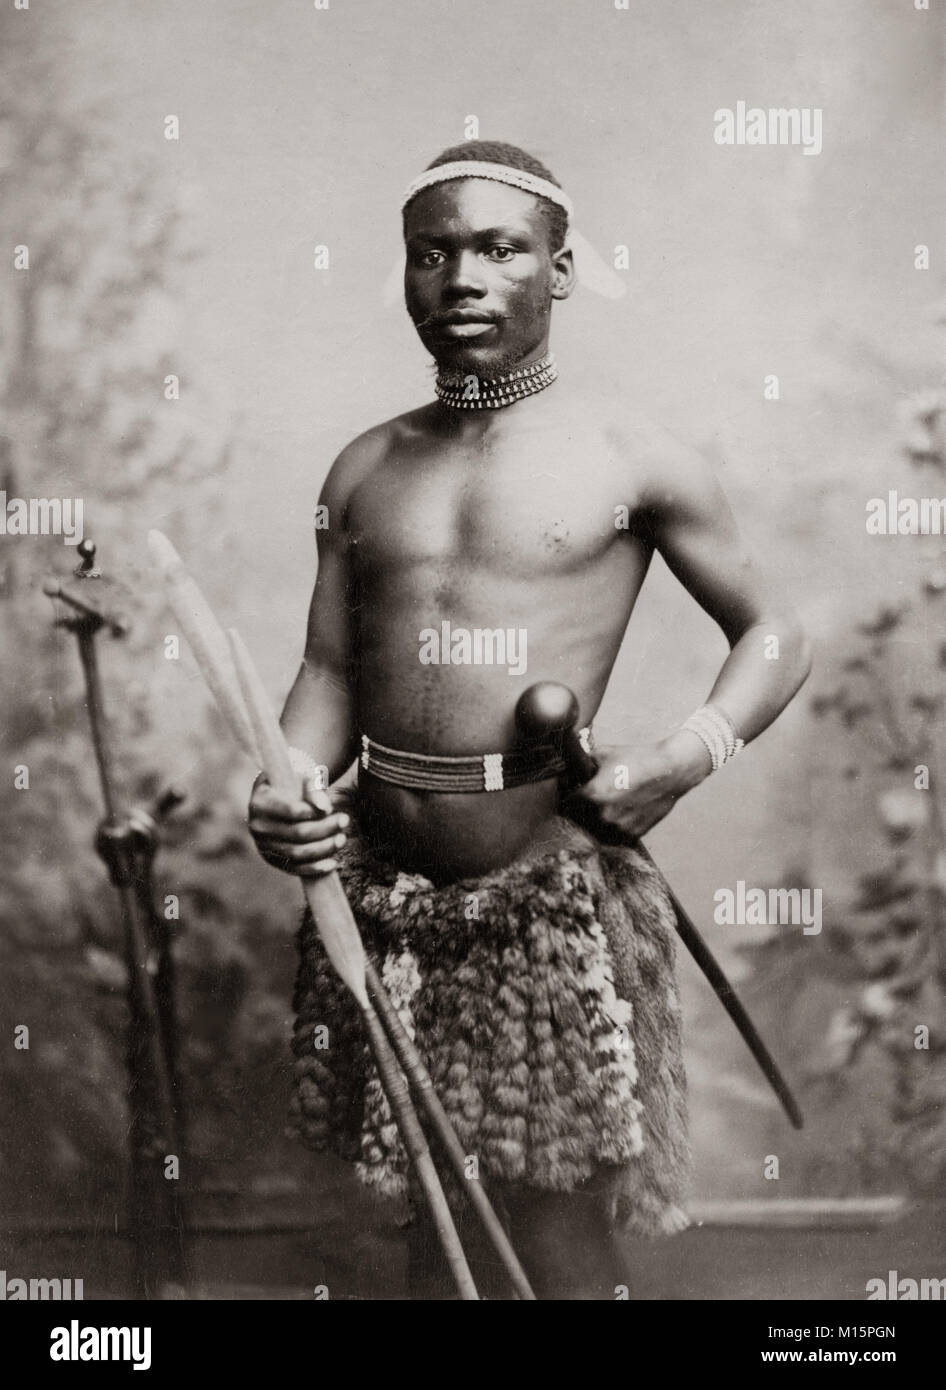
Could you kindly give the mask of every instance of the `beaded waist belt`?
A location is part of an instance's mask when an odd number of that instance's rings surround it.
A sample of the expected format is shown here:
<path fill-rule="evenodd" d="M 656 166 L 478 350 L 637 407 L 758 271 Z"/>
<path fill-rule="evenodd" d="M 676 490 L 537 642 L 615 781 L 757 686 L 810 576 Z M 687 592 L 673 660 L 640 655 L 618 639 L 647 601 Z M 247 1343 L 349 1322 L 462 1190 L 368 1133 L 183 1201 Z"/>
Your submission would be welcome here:
<path fill-rule="evenodd" d="M 552 742 L 543 742 L 507 752 L 460 756 L 433 756 L 392 749 L 361 734 L 362 749 L 359 761 L 361 769 L 380 780 L 408 788 L 446 792 L 471 792 L 498 791 L 560 776 L 567 769 L 560 751 Z M 592 752 L 592 733 L 589 727 L 578 732 L 585 751 Z"/>

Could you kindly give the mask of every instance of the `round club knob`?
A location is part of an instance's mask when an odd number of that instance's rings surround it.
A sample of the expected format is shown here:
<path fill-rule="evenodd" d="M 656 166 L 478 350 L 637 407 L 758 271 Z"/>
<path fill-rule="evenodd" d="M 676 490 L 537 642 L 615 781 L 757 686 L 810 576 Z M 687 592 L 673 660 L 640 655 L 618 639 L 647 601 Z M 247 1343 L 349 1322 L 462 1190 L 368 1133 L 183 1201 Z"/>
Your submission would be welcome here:
<path fill-rule="evenodd" d="M 543 681 L 532 685 L 521 695 L 516 705 L 515 716 L 518 728 L 527 738 L 541 739 L 563 734 L 574 727 L 579 717 L 579 706 L 576 696 L 566 685 L 552 681 Z"/>

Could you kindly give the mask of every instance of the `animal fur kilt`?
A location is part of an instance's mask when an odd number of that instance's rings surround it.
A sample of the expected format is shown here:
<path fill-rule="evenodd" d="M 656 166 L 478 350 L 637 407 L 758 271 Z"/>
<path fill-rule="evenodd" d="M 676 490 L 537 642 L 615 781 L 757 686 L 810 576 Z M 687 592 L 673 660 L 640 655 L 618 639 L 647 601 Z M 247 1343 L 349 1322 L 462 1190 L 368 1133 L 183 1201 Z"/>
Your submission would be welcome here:
<path fill-rule="evenodd" d="M 563 816 L 553 821 L 553 832 L 499 871 L 439 886 L 375 857 L 357 828 L 357 802 L 345 803 L 352 818 L 345 847 L 336 855 L 341 879 L 369 953 L 408 1032 L 413 1036 L 466 1153 L 477 1156 L 481 1178 L 564 1192 L 605 1169 L 611 1217 L 620 1226 L 650 1235 L 680 1230 L 687 1222 L 679 1206 L 689 1168 L 680 1010 L 675 978 L 673 909 L 653 868 L 635 849 L 603 845 Z M 352 1161 L 362 1181 L 389 1196 L 408 1196 L 408 1162 L 371 1057 L 356 1004 L 333 972 L 307 910 L 298 933 L 300 960 L 295 993 L 295 1075 L 290 1132 L 312 1149 L 330 1149 Z"/>

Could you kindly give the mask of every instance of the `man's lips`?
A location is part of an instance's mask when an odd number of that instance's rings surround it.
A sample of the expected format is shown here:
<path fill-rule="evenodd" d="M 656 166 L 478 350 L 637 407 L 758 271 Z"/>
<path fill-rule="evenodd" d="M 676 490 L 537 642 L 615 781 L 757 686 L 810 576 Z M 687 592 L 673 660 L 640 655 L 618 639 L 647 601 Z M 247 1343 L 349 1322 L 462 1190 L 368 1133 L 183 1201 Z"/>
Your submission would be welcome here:
<path fill-rule="evenodd" d="M 464 338 L 478 337 L 494 328 L 496 324 L 495 319 L 481 312 L 473 310 L 455 310 L 438 317 L 434 325 L 437 332 L 449 337 Z"/>
<path fill-rule="evenodd" d="M 443 335 L 454 338 L 471 338 L 478 337 L 493 330 L 495 326 L 494 321 L 474 320 L 442 324 L 439 330 Z"/>

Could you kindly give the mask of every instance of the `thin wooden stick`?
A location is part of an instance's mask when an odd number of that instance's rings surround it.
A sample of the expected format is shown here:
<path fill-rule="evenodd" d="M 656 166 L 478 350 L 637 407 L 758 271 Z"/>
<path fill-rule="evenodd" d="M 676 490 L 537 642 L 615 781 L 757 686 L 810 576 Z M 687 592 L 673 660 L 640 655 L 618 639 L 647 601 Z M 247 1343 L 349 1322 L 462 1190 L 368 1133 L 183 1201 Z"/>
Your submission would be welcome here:
<path fill-rule="evenodd" d="M 598 807 L 585 799 L 568 811 L 572 818 L 602 843 L 621 843 L 636 849 L 649 863 L 672 905 L 677 933 L 699 966 L 775 1092 L 793 1126 L 800 1130 L 804 1123 L 801 1111 L 785 1079 L 723 971 L 640 839 L 603 820 Z M 560 738 L 564 761 L 576 784 L 583 785 L 592 779 L 598 771 L 598 762 L 582 745 L 577 728 L 579 708 L 577 698 L 569 688 L 557 682 L 543 681 L 529 687 L 518 699 L 515 718 L 521 732 L 530 738 Z"/>
<path fill-rule="evenodd" d="M 309 900 L 316 926 L 334 966 L 356 997 L 360 979 L 365 974 L 370 998 L 357 999 L 362 1010 L 373 1002 L 408 1082 L 452 1165 L 514 1287 L 522 1299 L 535 1301 L 535 1295 L 482 1185 L 466 1176 L 466 1155 L 435 1090 L 424 1062 L 390 1001 L 374 966 L 364 955 L 354 921 L 351 928 L 360 945 L 353 958 L 349 956 L 344 940 L 332 944 L 333 956 L 325 935 L 325 922 L 336 922 L 343 913 L 350 917 L 350 909 L 336 873 L 308 882 L 320 897 L 317 909 Z M 193 649 L 198 665 L 237 739 L 258 767 L 263 761 L 239 685 L 228 641 L 195 581 L 188 574 L 171 542 L 160 531 L 149 532 L 149 545 L 164 580 L 168 601 Z M 293 773 L 290 795 L 297 794 L 297 779 Z"/>
<path fill-rule="evenodd" d="M 434 1087 L 430 1076 L 420 1054 L 390 1000 L 372 963 L 368 960 L 366 964 L 367 987 L 400 1064 L 418 1102 L 429 1119 L 432 1128 L 454 1170 L 494 1249 L 499 1256 L 519 1297 L 525 1301 L 536 1301 L 536 1297 L 506 1232 L 494 1209 L 486 1191 L 478 1179 L 470 1179 L 466 1168 L 467 1156 Z"/>
<path fill-rule="evenodd" d="M 302 879 L 304 892 L 330 959 L 358 1003 L 382 1084 L 428 1204 L 449 1265 L 462 1299 L 471 1301 L 479 1298 L 443 1189 L 404 1079 L 390 1044 L 367 994 L 364 950 L 338 875 L 331 873 L 315 879 Z M 300 794 L 297 775 L 292 769 L 286 741 L 245 644 L 234 629 L 227 630 L 235 669 L 263 767 L 273 790 L 292 799 Z"/>

